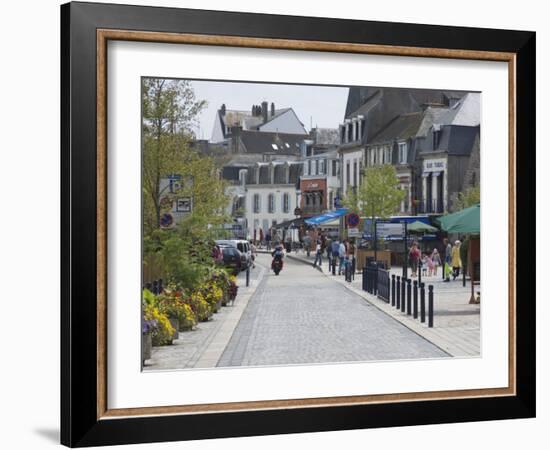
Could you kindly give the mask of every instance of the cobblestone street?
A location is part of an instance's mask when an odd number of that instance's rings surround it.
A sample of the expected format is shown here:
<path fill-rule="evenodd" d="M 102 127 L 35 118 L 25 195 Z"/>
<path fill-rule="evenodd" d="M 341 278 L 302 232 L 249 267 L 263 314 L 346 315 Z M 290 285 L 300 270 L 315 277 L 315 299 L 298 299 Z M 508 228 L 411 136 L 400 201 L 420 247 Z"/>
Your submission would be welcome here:
<path fill-rule="evenodd" d="M 267 365 L 403 359 L 436 358 L 448 356 L 445 352 L 373 306 L 359 296 L 305 264 L 286 258 L 284 269 L 279 277 L 267 270 L 256 291 L 250 300 L 229 342 L 217 364 L 218 367 L 233 366 Z M 269 255 L 259 254 L 257 262 L 267 268 L 271 259 Z"/>

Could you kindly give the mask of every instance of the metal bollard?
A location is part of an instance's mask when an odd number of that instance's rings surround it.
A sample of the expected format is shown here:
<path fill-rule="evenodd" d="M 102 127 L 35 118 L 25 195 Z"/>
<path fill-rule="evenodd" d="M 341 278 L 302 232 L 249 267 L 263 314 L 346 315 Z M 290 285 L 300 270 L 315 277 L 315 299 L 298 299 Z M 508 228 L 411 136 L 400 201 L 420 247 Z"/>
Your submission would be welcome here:
<path fill-rule="evenodd" d="M 250 286 L 249 285 L 250 277 L 250 266 L 248 266 L 246 270 L 246 287 Z"/>
<path fill-rule="evenodd" d="M 428 288 L 429 293 L 428 294 L 428 325 L 430 328 L 433 327 L 434 302 L 433 295 L 433 285 L 429 285 Z"/>
<path fill-rule="evenodd" d="M 365 266 L 362 270 L 362 287 L 363 291 L 367 291 L 367 269 Z M 333 276 L 334 274 L 334 270 L 333 271 Z M 334 265 L 333 268 L 334 269 Z"/>
<path fill-rule="evenodd" d="M 416 279 L 413 283 L 413 318 L 416 319 L 418 318 L 418 282 Z"/>
<path fill-rule="evenodd" d="M 411 279 L 408 279 L 407 282 L 407 315 L 411 315 L 411 300 L 412 302 L 411 295 Z"/>
<path fill-rule="evenodd" d="M 396 303 L 395 305 L 397 309 L 400 309 L 401 305 L 401 278 L 402 277 L 398 276 L 396 278 Z"/>
<path fill-rule="evenodd" d="M 395 284 L 396 278 L 395 274 L 392 274 L 391 289 L 391 306 L 395 306 Z"/>
<path fill-rule="evenodd" d="M 402 302 L 401 303 L 401 312 L 405 312 L 406 302 L 406 281 L 408 281 L 404 278 L 402 278 L 401 295 Z"/>
<path fill-rule="evenodd" d="M 425 323 L 425 284 L 421 282 L 420 287 L 420 317 L 421 323 Z"/>

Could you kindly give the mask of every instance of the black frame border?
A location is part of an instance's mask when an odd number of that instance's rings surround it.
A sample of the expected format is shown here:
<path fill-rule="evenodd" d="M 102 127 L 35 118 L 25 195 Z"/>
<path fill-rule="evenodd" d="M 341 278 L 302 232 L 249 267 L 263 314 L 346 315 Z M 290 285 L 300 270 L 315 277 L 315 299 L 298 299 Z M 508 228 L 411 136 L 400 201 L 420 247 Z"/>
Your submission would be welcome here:
<path fill-rule="evenodd" d="M 90 3 L 76 3 L 61 5 L 61 355 L 61 444 L 74 447 L 307 432 L 534 417 L 536 408 L 535 391 L 535 273 L 524 265 L 516 266 L 516 396 L 473 398 L 343 406 L 317 407 L 107 419 L 97 419 L 97 296 L 96 155 L 96 29 L 111 29 L 284 39 L 503 52 L 516 53 L 516 261 L 534 260 L 534 248 L 528 240 L 535 235 L 535 99 L 536 36 L 533 32 L 319 18 Z"/>

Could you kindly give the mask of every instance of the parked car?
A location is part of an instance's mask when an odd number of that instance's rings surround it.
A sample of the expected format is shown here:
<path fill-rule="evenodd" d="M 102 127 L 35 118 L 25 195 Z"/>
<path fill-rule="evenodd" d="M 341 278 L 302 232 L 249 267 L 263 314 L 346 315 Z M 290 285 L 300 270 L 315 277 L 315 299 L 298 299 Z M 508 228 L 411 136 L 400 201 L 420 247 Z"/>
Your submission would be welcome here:
<path fill-rule="evenodd" d="M 236 248 L 241 254 L 241 270 L 245 270 L 252 265 L 252 254 L 249 241 L 243 240 L 231 239 L 229 240 L 217 240 L 215 244 L 222 246 L 228 246 Z"/>
<path fill-rule="evenodd" d="M 235 272 L 235 274 L 239 273 L 242 269 L 242 254 L 238 250 L 238 249 L 232 246 L 220 246 L 222 251 L 223 259 L 223 265 L 228 268 L 229 268 Z"/>

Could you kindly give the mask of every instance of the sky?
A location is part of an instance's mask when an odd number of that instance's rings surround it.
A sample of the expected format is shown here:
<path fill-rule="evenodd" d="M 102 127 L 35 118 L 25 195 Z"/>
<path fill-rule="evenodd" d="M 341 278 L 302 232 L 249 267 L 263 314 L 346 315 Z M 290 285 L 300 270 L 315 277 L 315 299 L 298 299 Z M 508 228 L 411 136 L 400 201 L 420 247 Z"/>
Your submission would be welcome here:
<path fill-rule="evenodd" d="M 206 81 L 190 81 L 195 92 L 196 98 L 200 100 L 206 100 L 208 104 L 201 113 L 199 120 L 199 127 L 195 130 L 197 137 L 210 140 L 217 109 L 224 103 L 227 109 L 251 111 L 251 105 L 258 105 L 265 100 L 270 105 L 273 101 L 276 109 L 292 107 L 308 132 L 311 127 L 330 128 L 337 128 L 339 124 L 343 122 L 348 93 L 348 87 L 317 86 L 278 84 Z"/>

